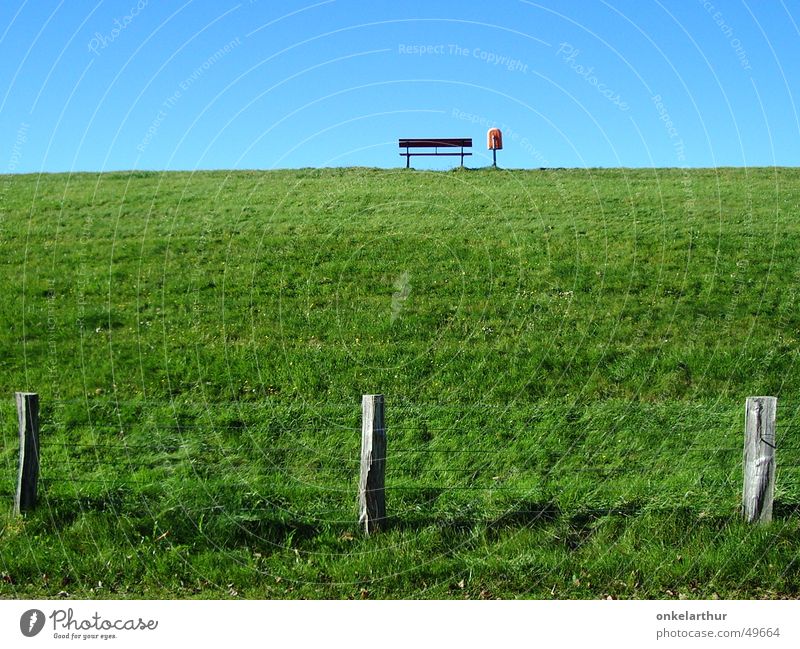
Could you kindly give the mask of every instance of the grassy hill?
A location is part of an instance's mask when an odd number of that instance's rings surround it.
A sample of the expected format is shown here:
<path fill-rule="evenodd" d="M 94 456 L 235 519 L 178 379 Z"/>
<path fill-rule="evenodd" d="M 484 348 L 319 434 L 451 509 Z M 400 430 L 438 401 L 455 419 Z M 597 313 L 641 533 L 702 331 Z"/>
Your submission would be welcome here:
<path fill-rule="evenodd" d="M 0 597 L 53 597 L 62 591 L 77 597 L 796 597 L 800 592 L 800 442 L 797 438 L 800 247 L 800 173 L 795 169 L 455 171 L 308 169 L 270 172 L 124 173 L 0 177 L 0 322 L 0 417 L 0 493 L 8 506 L 0 515 Z M 775 522 L 759 529 L 739 523 L 744 398 L 756 394 L 778 395 L 778 468 Z M 389 530 L 365 540 L 355 524 L 361 394 L 378 392 L 387 398 Z M 35 513 L 17 520 L 10 513 L 16 470 L 15 390 L 37 391 L 42 401 L 42 502 Z"/>

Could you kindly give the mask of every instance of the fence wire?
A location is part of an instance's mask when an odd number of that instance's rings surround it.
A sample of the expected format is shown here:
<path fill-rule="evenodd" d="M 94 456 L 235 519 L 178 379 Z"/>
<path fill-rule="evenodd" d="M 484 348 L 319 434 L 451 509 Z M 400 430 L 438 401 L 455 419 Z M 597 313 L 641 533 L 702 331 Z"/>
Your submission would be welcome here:
<path fill-rule="evenodd" d="M 113 401 L 98 405 L 89 399 L 56 402 L 56 407 L 71 404 L 87 405 L 88 419 L 64 424 L 44 416 L 40 451 L 42 495 L 46 499 L 64 490 L 159 489 L 160 481 L 177 473 L 201 486 L 228 480 L 266 497 L 288 497 L 300 493 L 336 501 L 331 507 L 351 506 L 357 494 L 361 427 L 354 423 L 359 413 L 354 403 L 300 404 L 286 408 L 286 404 L 232 401 L 195 405 L 201 414 L 219 405 L 257 414 L 271 409 L 281 415 L 282 420 L 180 421 L 189 404 L 158 401 Z M 545 413 L 547 409 L 531 407 L 515 414 L 513 405 L 483 404 L 393 404 L 386 428 L 389 433 L 386 492 L 401 495 L 418 493 L 427 502 L 446 494 L 499 494 L 524 500 L 576 475 L 586 475 L 585 491 L 591 493 L 613 483 L 619 492 L 639 500 L 648 498 L 639 484 L 621 492 L 619 481 L 645 477 L 669 478 L 679 467 L 695 470 L 692 480 L 706 488 L 724 489 L 731 499 L 740 495 L 743 444 L 708 445 L 711 431 L 721 440 L 740 433 L 741 420 L 736 425 L 694 430 L 687 424 L 672 427 L 681 433 L 664 439 L 661 445 L 650 448 L 620 445 L 620 440 L 612 436 L 607 446 L 598 446 L 589 439 L 597 430 L 559 445 L 555 435 L 524 434 L 536 413 Z M 796 492 L 800 485 L 800 444 L 779 445 L 777 475 Z M 151 405 L 184 410 L 168 420 L 124 419 L 118 409 L 124 406 L 143 408 Z M 439 412 L 460 414 L 512 413 L 513 421 L 494 421 L 483 426 L 460 417 L 446 424 L 422 418 Z M 452 444 L 460 438 L 470 438 L 478 429 L 484 438 L 496 439 L 496 445 L 461 447 Z M 387 518 L 407 521 L 418 517 L 411 504 Z M 793 418 L 790 426 L 779 426 L 780 439 L 800 439 Z M 733 418 L 734 410 L 701 411 L 702 416 Z M 550 509 L 513 509 L 513 515 L 545 515 Z M 289 422 L 293 413 L 310 411 L 312 421 Z M 247 507 L 247 513 L 276 512 L 273 507 Z M 17 448 L 7 440 L 0 452 L 8 457 Z M 218 511 L 228 505 L 213 505 L 196 511 Z M 430 440 L 413 444 L 408 438 L 432 436 Z M 103 422 L 98 415 L 117 418 L 113 423 Z M 391 433 L 398 433 L 398 447 L 392 445 Z M 595 511 L 623 511 L 611 506 Z M 11 497 L 15 492 L 9 488 L 0 494 Z M 326 410 L 335 412 L 327 418 L 319 414 Z M 444 434 L 451 445 L 441 445 Z M 153 441 L 141 441 L 148 432 Z M 294 435 L 291 445 L 284 437 Z"/>

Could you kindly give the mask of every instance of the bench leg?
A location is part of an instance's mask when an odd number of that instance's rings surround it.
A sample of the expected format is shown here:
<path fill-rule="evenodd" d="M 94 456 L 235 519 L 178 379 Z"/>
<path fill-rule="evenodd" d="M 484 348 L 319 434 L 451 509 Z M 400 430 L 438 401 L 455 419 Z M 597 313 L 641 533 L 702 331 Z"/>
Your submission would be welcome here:
<path fill-rule="evenodd" d="M 407 162 L 406 167 L 407 169 L 410 168 L 410 157 L 409 148 L 407 148 L 406 155 L 406 160 Z"/>

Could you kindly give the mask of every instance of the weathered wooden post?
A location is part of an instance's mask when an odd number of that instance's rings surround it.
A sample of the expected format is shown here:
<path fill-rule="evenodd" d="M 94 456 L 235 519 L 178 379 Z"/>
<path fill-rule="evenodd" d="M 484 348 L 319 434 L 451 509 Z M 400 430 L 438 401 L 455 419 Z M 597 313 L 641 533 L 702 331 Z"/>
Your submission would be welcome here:
<path fill-rule="evenodd" d="M 359 524 L 362 524 L 367 535 L 382 528 L 386 518 L 385 495 L 385 475 L 386 435 L 384 423 L 384 395 L 362 395 L 362 436 L 359 493 Z"/>
<path fill-rule="evenodd" d="M 760 397 L 748 397 L 746 401 L 745 424 L 744 475 L 742 512 L 745 520 L 750 523 L 757 522 L 763 523 L 771 521 L 772 515 L 775 474 L 775 429 L 777 397 L 762 396 Z"/>
<path fill-rule="evenodd" d="M 18 479 L 14 507 L 15 514 L 19 514 L 34 509 L 37 499 L 37 487 L 39 468 L 39 399 L 37 393 L 15 392 L 19 429 L 19 462 Z"/>

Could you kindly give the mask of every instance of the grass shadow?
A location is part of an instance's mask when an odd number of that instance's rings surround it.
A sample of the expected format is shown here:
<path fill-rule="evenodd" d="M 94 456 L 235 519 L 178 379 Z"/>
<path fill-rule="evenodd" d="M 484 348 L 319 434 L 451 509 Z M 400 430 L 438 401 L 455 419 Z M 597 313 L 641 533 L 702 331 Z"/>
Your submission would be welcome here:
<path fill-rule="evenodd" d="M 775 519 L 786 520 L 800 516 L 800 503 L 774 502 L 773 505 L 773 518 Z"/>

